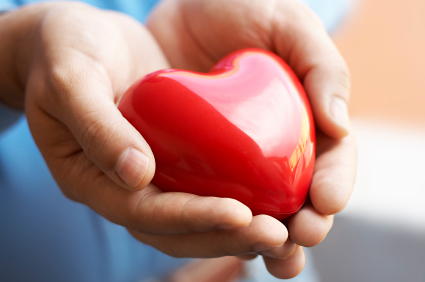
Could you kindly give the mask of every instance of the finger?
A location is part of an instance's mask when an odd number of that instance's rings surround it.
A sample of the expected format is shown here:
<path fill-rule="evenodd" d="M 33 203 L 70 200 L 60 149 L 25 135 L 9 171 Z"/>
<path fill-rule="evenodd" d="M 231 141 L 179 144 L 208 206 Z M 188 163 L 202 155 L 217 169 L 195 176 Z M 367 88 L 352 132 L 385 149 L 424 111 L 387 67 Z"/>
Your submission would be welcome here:
<path fill-rule="evenodd" d="M 72 78 L 76 83 L 67 83 L 69 73 L 55 74 L 55 80 L 60 81 L 60 87 L 52 92 L 64 93 L 60 96 L 67 96 L 66 100 L 57 101 L 56 106 L 50 105 L 45 106 L 45 111 L 50 113 L 68 127 L 87 157 L 109 177 L 122 187 L 132 190 L 140 190 L 150 182 L 154 174 L 155 168 L 155 161 L 150 148 L 143 138 L 127 121 L 121 114 L 114 103 L 112 89 L 107 86 L 108 81 L 107 77 L 99 77 L 95 74 L 87 74 L 83 77 Z M 56 157 L 65 158 L 77 152 L 63 146 Z M 91 81 L 89 85 L 85 84 L 86 79 Z"/>
<path fill-rule="evenodd" d="M 142 65 L 149 59 L 137 57 L 138 61 L 134 63 L 130 54 L 131 48 L 124 44 L 110 44 L 111 34 L 115 35 L 117 42 L 126 41 L 124 34 L 112 20 L 106 23 L 102 20 L 90 22 L 87 33 L 92 32 L 94 37 L 99 40 L 94 47 L 92 41 L 78 37 L 81 33 L 71 28 L 68 38 L 61 36 L 58 28 L 64 28 L 64 20 L 60 20 L 61 13 L 53 14 L 43 25 L 44 32 L 40 35 L 45 42 L 43 46 L 44 51 L 35 62 L 33 68 L 37 70 L 30 73 L 29 82 L 29 95 L 32 102 L 68 128 L 88 158 L 119 186 L 132 190 L 140 190 L 150 182 L 154 174 L 155 168 L 155 161 L 150 148 L 143 138 L 127 121 L 121 114 L 117 108 L 116 103 L 125 90 L 140 74 L 166 67 L 166 61 L 154 41 L 145 30 L 138 26 L 138 38 L 143 42 L 131 42 L 135 45 L 144 43 L 145 51 L 151 53 L 150 60 L 158 63 L 146 63 L 146 67 L 134 67 L 134 65 Z M 58 154 L 64 158 L 77 152 L 75 148 L 68 148 L 62 147 Z M 110 34 L 103 34 L 95 25 L 106 24 L 105 29 L 110 29 Z M 109 47 L 100 52 L 97 50 L 103 43 Z M 68 18 L 79 20 L 78 16 L 66 14 Z M 135 28 L 127 23 L 130 27 L 128 33 L 134 32 Z M 72 35 L 79 38 L 73 44 Z M 120 67 L 119 72 L 113 67 Z M 43 83 L 42 87 L 38 86 Z"/>
<path fill-rule="evenodd" d="M 57 118 L 69 128 L 78 142 L 87 157 L 120 186 L 132 190 L 138 190 L 146 186 L 152 179 L 155 169 L 155 161 L 149 146 L 143 138 L 127 121 L 118 110 L 112 98 L 112 89 L 107 86 L 107 78 L 88 77 L 92 81 L 89 86 L 82 82 L 84 78 L 79 76 L 75 84 L 66 84 L 68 74 L 59 74 L 66 77 L 55 78 L 55 80 L 62 80 L 63 84 L 54 92 L 63 92 L 69 98 L 56 104 L 62 113 L 55 113 Z M 64 157 L 73 152 L 63 152 Z"/>
<path fill-rule="evenodd" d="M 280 259 L 284 259 L 292 255 L 296 249 L 296 245 L 291 239 L 287 239 L 287 240 L 282 246 L 260 252 L 261 255 L 273 258 Z"/>
<path fill-rule="evenodd" d="M 150 185 L 144 190 L 139 193 L 138 200 L 135 214 L 129 214 L 136 221 L 132 224 L 140 227 L 138 229 L 150 234 L 162 234 L 196 232 L 202 232 L 220 229 L 231 229 L 246 226 L 252 221 L 252 214 L 249 208 L 234 199 L 210 197 L 202 197 L 191 194 L 183 193 L 164 193 L 154 186 Z"/>
<path fill-rule="evenodd" d="M 230 230 L 222 230 L 202 233 L 196 232 L 186 234 L 170 235 L 151 235 L 138 232 L 130 231 L 135 238 L 169 255 L 176 257 L 191 257 L 202 258 L 226 256 L 238 256 L 273 248 L 281 246 L 288 239 L 288 234 L 284 225 L 274 218 L 264 215 L 260 215 L 254 217 L 251 223 L 247 226 Z"/>
<path fill-rule="evenodd" d="M 274 47 L 278 54 L 287 61 L 303 82 L 311 103 L 317 126 L 326 134 L 335 138 L 340 138 L 347 135 L 350 129 L 347 106 L 350 92 L 350 78 L 348 67 L 323 26 L 319 18 L 305 5 L 294 0 L 291 5 L 284 1 L 277 1 L 275 11 L 272 31 L 275 31 L 272 35 Z"/>
<path fill-rule="evenodd" d="M 312 204 L 307 203 L 293 216 L 288 220 L 287 227 L 292 241 L 298 245 L 309 247 L 314 246 L 320 243 L 325 238 L 332 227 L 333 223 L 333 216 L 323 215 L 317 212 L 311 205 Z"/>
<path fill-rule="evenodd" d="M 353 133 L 342 139 L 338 140 L 330 138 L 319 132 L 317 133 L 317 157 L 315 165 L 315 170 L 313 176 L 309 194 L 313 207 L 320 213 L 326 215 L 334 214 L 342 210 L 346 205 L 351 195 L 355 180 L 356 173 L 357 159 L 356 142 Z"/>
<path fill-rule="evenodd" d="M 272 258 L 265 256 L 263 258 L 267 268 L 270 273 L 274 276 L 281 279 L 287 279 L 292 278 L 298 275 L 303 269 L 305 265 L 305 255 L 301 246 L 297 246 L 293 254 L 285 259 L 278 259 Z"/>
<path fill-rule="evenodd" d="M 110 220 L 129 228 L 149 234 L 178 234 L 192 232 L 205 232 L 220 229 L 229 229 L 236 228 L 248 225 L 252 219 L 251 211 L 243 204 L 235 200 L 226 198 L 202 197 L 191 194 L 183 193 L 164 193 L 151 184 L 141 191 L 135 192 L 130 192 L 114 187 L 114 184 L 109 181 L 105 181 L 103 186 L 101 183 L 98 188 L 90 188 L 90 191 L 86 191 L 84 197 L 84 202 Z"/>

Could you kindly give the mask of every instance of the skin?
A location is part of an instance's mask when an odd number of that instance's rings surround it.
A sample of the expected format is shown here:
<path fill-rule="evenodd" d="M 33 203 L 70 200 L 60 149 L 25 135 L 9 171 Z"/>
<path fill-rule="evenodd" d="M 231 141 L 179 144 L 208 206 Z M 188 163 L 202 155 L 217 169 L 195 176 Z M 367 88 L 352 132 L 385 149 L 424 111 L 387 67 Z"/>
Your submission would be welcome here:
<path fill-rule="evenodd" d="M 334 214 L 343 209 L 349 199 L 354 182 L 356 165 L 356 145 L 349 126 L 346 104 L 349 98 L 349 74 L 346 65 L 316 16 L 304 6 L 295 1 L 229 0 L 166 0 L 156 8 L 145 27 L 124 14 L 99 10 L 83 4 L 67 2 L 35 4 L 0 16 L 0 38 L 8 38 L 0 42 L 0 100 L 9 106 L 25 109 L 29 125 L 35 141 L 59 186 L 67 197 L 88 206 L 109 220 L 126 227 L 135 238 L 175 257 L 217 257 L 231 255 L 248 259 L 261 254 L 270 273 L 280 278 L 295 277 L 304 267 L 305 257 L 301 246 L 314 246 L 323 240 L 331 228 Z M 295 215 L 282 223 L 266 215 L 253 216 L 248 208 L 236 200 L 197 196 L 183 193 L 164 193 L 150 183 L 155 170 L 155 160 L 149 146 L 138 132 L 122 117 L 116 105 L 127 88 L 137 79 L 153 71 L 170 67 L 202 71 L 206 71 L 222 57 L 232 51 L 246 47 L 257 47 L 274 51 L 289 63 L 302 81 L 310 98 L 317 126 L 317 159 L 309 197 L 303 208 Z"/>

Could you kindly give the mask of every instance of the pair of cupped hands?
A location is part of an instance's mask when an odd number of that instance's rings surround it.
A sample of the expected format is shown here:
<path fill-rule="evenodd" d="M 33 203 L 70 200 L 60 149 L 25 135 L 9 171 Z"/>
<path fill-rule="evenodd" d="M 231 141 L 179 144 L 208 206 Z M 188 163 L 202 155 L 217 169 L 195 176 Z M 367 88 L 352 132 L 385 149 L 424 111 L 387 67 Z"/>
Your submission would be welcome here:
<path fill-rule="evenodd" d="M 349 199 L 355 179 L 356 159 L 356 144 L 350 129 L 347 107 L 350 84 L 347 66 L 326 32 L 318 17 L 302 4 L 294 0 L 283 1 L 243 0 L 164 0 L 153 12 L 145 26 L 124 14 L 102 10 L 80 3 L 55 2 L 30 5 L 0 16 L 1 38 L 8 38 L 0 43 L 0 99 L 12 107 L 24 107 L 32 134 L 55 179 L 66 196 L 88 206 L 110 221 L 125 226 L 135 238 L 169 255 L 179 257 L 200 257 L 239 256 L 246 259 L 262 255 L 270 273 L 280 278 L 294 277 L 303 269 L 305 257 L 301 246 L 313 246 L 321 242 L 332 227 L 333 215 L 343 209 Z M 160 69 L 175 68 L 206 72 L 219 60 L 230 52 L 247 47 L 253 47 L 271 50 L 288 62 L 303 83 L 311 103 L 317 128 L 317 159 L 308 199 L 300 211 L 283 223 L 266 215 L 253 216 L 248 208 L 236 200 L 179 193 L 164 193 L 150 183 L 155 171 L 155 160 L 149 146 L 142 137 L 122 116 L 117 108 L 118 101 L 132 83 L 146 74 Z"/>

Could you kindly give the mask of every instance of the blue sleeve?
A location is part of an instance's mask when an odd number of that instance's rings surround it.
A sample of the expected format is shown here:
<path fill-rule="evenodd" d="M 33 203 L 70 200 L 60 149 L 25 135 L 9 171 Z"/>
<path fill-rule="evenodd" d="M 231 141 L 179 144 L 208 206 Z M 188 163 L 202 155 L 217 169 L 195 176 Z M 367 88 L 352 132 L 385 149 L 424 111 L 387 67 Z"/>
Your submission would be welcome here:
<path fill-rule="evenodd" d="M 1 0 L 0 1 L 0 12 L 11 10 L 17 7 L 18 6 L 16 2 L 15 1 Z"/>

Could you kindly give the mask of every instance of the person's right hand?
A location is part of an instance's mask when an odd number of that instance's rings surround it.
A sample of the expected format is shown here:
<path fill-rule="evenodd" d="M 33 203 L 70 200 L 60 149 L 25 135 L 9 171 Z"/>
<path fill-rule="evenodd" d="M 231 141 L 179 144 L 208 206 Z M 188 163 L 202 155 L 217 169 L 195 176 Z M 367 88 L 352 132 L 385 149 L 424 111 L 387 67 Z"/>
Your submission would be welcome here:
<path fill-rule="evenodd" d="M 311 104 L 315 121 L 317 136 L 316 142 L 317 150 L 314 173 L 306 204 L 293 216 L 283 221 L 290 238 L 281 248 L 259 253 L 263 257 L 269 272 L 279 278 L 289 278 L 298 274 L 304 268 L 305 258 L 301 246 L 311 247 L 320 243 L 332 228 L 334 215 L 342 210 L 349 200 L 354 184 L 356 172 L 356 144 L 354 135 L 351 131 L 347 107 L 350 94 L 350 77 L 347 65 L 330 38 L 318 16 L 300 1 L 295 0 L 277 1 L 251 0 L 163 0 L 152 13 L 146 25 L 162 48 L 173 68 L 204 72 L 208 71 L 223 57 L 234 51 L 245 48 L 260 48 L 274 52 L 289 64 L 303 84 Z M 274 226 L 283 224 L 276 220 Z"/>
<path fill-rule="evenodd" d="M 85 204 L 109 220 L 128 228 L 136 238 L 170 255 L 177 257 L 216 257 L 228 255 L 240 255 L 281 246 L 287 240 L 288 234 L 286 228 L 271 217 L 263 216 L 252 217 L 251 211 L 244 205 L 236 200 L 211 197 L 203 197 L 182 193 L 164 193 L 150 183 L 155 171 L 154 157 L 148 145 L 140 134 L 123 118 L 116 105 L 127 88 L 137 79 L 150 72 L 169 67 L 165 57 L 153 38 L 141 24 L 123 14 L 99 10 L 85 4 L 70 3 L 45 3 L 25 7 L 0 17 L 0 66 L 0 97 L 2 101 L 12 106 L 25 108 L 31 132 L 52 174 L 65 195 L 74 200 Z"/>

